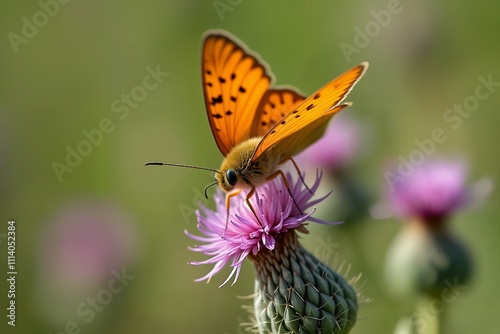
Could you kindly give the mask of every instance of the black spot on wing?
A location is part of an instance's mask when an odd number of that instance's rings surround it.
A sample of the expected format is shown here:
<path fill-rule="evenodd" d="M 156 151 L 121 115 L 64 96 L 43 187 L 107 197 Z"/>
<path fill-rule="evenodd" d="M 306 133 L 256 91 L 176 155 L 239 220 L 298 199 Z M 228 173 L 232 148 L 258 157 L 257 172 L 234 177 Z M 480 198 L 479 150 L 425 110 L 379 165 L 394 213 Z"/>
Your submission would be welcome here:
<path fill-rule="evenodd" d="M 210 81 L 209 83 L 208 81 L 207 86 L 212 87 L 213 85 Z"/>
<path fill-rule="evenodd" d="M 276 108 L 275 107 L 275 104 L 271 102 L 269 104 L 272 109 Z"/>
<path fill-rule="evenodd" d="M 212 118 L 213 117 L 217 119 L 219 119 L 223 117 L 221 114 L 217 113 L 216 114 L 212 114 Z"/>
<path fill-rule="evenodd" d="M 240 86 L 239 88 L 239 92 L 244 93 L 246 92 L 246 89 L 244 87 Z"/>
<path fill-rule="evenodd" d="M 224 78 L 220 77 L 219 78 L 219 82 L 221 83 L 225 83 L 226 81 Z"/>
<path fill-rule="evenodd" d="M 284 120 L 280 122 L 282 125 L 283 125 L 287 122 Z"/>
<path fill-rule="evenodd" d="M 314 108 L 316 106 L 313 104 L 311 104 L 307 106 L 306 109 L 306 110 L 310 110 Z"/>
<path fill-rule="evenodd" d="M 209 70 L 206 70 L 206 72 L 209 76 L 210 75 L 213 73 Z"/>
<path fill-rule="evenodd" d="M 318 93 L 312 98 L 316 100 L 317 99 L 322 95 L 319 93 Z"/>
<path fill-rule="evenodd" d="M 295 114 L 299 112 L 298 110 L 295 110 L 291 113 Z"/>
<path fill-rule="evenodd" d="M 231 80 L 234 80 L 236 76 L 235 73 L 232 73 L 231 76 Z"/>
<path fill-rule="evenodd" d="M 226 114 L 228 116 L 232 115 L 233 114 L 230 110 L 226 111 L 225 115 Z"/>
<path fill-rule="evenodd" d="M 231 101 L 236 102 L 236 100 L 237 98 L 232 96 L 230 97 Z"/>
<path fill-rule="evenodd" d="M 262 126 L 266 126 L 267 124 L 267 122 L 263 121 L 261 123 Z"/>
<path fill-rule="evenodd" d="M 299 118 L 300 116 L 300 114 L 299 114 L 295 116 L 295 118 Z"/>
<path fill-rule="evenodd" d="M 215 105 L 219 103 L 222 103 L 223 102 L 222 95 L 219 95 L 219 96 L 215 98 L 216 97 L 212 97 L 211 101 L 211 105 Z"/>

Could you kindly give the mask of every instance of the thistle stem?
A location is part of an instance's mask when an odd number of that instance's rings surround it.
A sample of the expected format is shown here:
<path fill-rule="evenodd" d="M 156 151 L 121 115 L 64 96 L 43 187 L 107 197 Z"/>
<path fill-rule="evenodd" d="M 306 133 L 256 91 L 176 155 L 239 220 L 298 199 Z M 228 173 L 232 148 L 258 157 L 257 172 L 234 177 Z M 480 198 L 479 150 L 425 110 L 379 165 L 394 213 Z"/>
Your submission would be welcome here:
<path fill-rule="evenodd" d="M 436 309 L 435 300 L 427 296 L 422 296 L 419 301 L 416 302 L 416 313 L 415 321 L 413 321 L 413 330 L 415 333 L 430 334 L 438 334 L 443 333 L 443 320 L 444 309 Z"/>

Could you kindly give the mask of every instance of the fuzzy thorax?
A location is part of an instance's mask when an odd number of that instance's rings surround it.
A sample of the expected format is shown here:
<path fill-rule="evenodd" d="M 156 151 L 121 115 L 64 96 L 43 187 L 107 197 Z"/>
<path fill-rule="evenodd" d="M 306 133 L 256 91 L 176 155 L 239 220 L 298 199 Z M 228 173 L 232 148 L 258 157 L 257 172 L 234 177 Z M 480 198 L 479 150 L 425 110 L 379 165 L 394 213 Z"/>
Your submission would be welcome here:
<path fill-rule="evenodd" d="M 235 189 L 244 189 L 253 186 L 257 186 L 264 183 L 269 175 L 274 172 L 281 157 L 273 157 L 272 152 L 272 148 L 268 150 L 254 161 L 250 161 L 252 158 L 256 148 L 262 139 L 262 137 L 255 137 L 242 142 L 234 147 L 227 155 L 222 163 L 218 173 L 216 173 L 216 179 L 219 186 L 224 192 L 229 192 Z M 234 171 L 236 178 L 236 183 L 232 185 L 228 176 L 228 171 Z"/>

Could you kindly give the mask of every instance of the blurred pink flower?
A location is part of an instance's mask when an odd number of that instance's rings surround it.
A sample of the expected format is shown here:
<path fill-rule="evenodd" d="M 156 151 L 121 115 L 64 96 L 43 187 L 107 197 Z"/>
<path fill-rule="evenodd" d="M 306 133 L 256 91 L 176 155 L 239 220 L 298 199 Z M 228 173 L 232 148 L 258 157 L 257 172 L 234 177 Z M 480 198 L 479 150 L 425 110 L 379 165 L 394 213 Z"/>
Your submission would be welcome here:
<path fill-rule="evenodd" d="M 117 207 L 105 202 L 90 201 L 76 203 L 63 208 L 56 214 L 45 232 L 41 252 L 43 269 L 48 279 L 53 283 L 66 286 L 70 289 L 75 287 L 82 288 L 97 286 L 107 281 L 111 275 L 113 269 L 118 270 L 132 262 L 136 249 L 136 245 L 130 217 Z"/>
<path fill-rule="evenodd" d="M 459 210 L 482 202 L 492 188 L 492 180 L 484 179 L 471 185 L 467 185 L 468 168 L 465 162 L 457 160 L 435 160 L 425 162 L 418 166 L 414 166 L 402 176 L 394 173 L 396 182 L 390 185 L 393 191 L 387 193 L 388 211 L 406 220 L 389 247 L 386 258 L 386 277 L 391 293 L 405 299 L 416 294 L 422 294 L 432 299 L 442 298 L 442 292 L 447 288 L 447 282 L 453 281 L 457 285 L 467 285 L 473 273 L 473 261 L 466 246 L 450 232 L 448 224 L 452 214 Z"/>
<path fill-rule="evenodd" d="M 361 132 L 360 125 L 346 113 L 344 112 L 336 116 L 329 124 L 325 132 L 324 136 L 312 145 L 296 156 L 296 160 L 300 166 L 302 165 L 309 166 L 314 168 L 323 167 L 329 170 L 335 170 L 343 168 L 349 165 L 355 160 L 359 153 L 360 149 L 360 138 Z"/>
<path fill-rule="evenodd" d="M 417 217 L 425 219 L 436 219 L 443 218 L 455 211 L 476 203 L 484 198 L 490 192 L 492 185 L 488 182 L 483 181 L 473 186 L 467 186 L 466 182 L 468 174 L 468 169 L 466 163 L 459 161 L 452 161 L 439 160 L 427 162 L 415 168 L 411 175 L 403 178 L 394 184 L 393 190 L 388 193 L 387 197 L 390 209 L 394 214 L 404 217 Z"/>

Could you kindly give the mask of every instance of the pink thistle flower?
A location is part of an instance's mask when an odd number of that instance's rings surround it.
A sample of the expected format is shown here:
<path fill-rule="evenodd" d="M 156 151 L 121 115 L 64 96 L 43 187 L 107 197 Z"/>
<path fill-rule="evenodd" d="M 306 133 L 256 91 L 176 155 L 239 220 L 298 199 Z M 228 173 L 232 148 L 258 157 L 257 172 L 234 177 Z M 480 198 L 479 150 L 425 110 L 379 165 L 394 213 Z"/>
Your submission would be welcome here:
<path fill-rule="evenodd" d="M 442 291 L 447 288 L 447 282 L 463 285 L 468 283 L 473 273 L 473 261 L 467 248 L 451 231 L 449 224 L 451 216 L 458 210 L 482 203 L 493 188 L 493 181 L 485 177 L 471 185 L 467 183 L 468 171 L 467 164 L 459 160 L 431 160 L 413 168 L 405 177 L 394 173 L 396 182 L 391 185 L 392 191 L 387 194 L 387 211 L 407 221 L 394 239 L 387 253 L 386 262 L 386 278 L 393 294 L 406 298 L 420 292 L 431 298 L 440 298 Z"/>
<path fill-rule="evenodd" d="M 451 161 L 434 161 L 426 163 L 419 167 L 409 176 L 396 184 L 393 191 L 389 193 L 388 199 L 392 208 L 394 213 L 400 216 L 409 216 L 425 218 L 437 218 L 444 217 L 457 210 L 467 206 L 474 201 L 473 194 L 471 188 L 467 187 L 466 182 L 468 172 L 467 167 L 464 163 Z"/>
<path fill-rule="evenodd" d="M 300 179 L 294 181 L 288 172 L 287 178 L 290 185 L 291 197 L 281 178 L 277 178 L 258 187 L 250 201 L 260 221 L 258 222 L 245 201 L 247 192 L 243 192 L 231 199 L 231 205 L 229 215 L 229 223 L 225 232 L 227 210 L 225 204 L 225 194 L 218 190 L 214 198 L 216 205 L 215 212 L 203 206 L 196 212 L 199 230 L 204 236 L 194 235 L 187 231 L 184 232 L 191 238 L 204 244 L 196 246 L 190 249 L 212 257 L 204 261 L 190 263 L 194 265 L 214 264 L 213 269 L 206 275 L 195 281 L 209 280 L 229 263 L 233 269 L 228 277 L 220 286 L 224 285 L 234 276 L 233 284 L 237 281 L 243 262 L 250 254 L 254 256 L 263 249 L 275 250 L 278 235 L 294 230 L 307 233 L 307 231 L 303 225 L 308 221 L 325 224 L 337 224 L 320 220 L 312 217 L 315 209 L 308 213 L 305 213 L 308 209 L 325 199 L 328 195 L 315 199 L 311 198 L 320 185 L 321 173 L 316 174 L 316 179 L 310 191 L 305 187 Z M 294 199 L 300 209 L 294 204 Z"/>
<path fill-rule="evenodd" d="M 198 219 L 198 228 L 202 236 L 194 235 L 186 231 L 187 236 L 204 243 L 191 249 L 211 257 L 207 260 L 199 262 L 191 262 L 195 265 L 214 264 L 212 271 L 196 281 L 208 280 L 228 264 L 233 268 L 230 274 L 221 287 L 234 277 L 233 284 L 237 281 L 243 261 L 248 257 L 253 264 L 256 273 L 254 303 L 255 327 L 259 332 L 328 333 L 347 333 L 356 323 L 358 305 L 356 292 L 350 284 L 338 273 L 319 260 L 299 244 L 297 231 L 307 233 L 304 226 L 307 221 L 331 224 L 311 217 L 315 210 L 304 213 L 325 198 L 312 199 L 314 193 L 319 187 L 321 176 L 318 172 L 310 192 L 300 179 L 293 180 L 288 172 L 286 176 L 291 187 L 289 193 L 281 179 L 277 178 L 258 187 L 250 200 L 258 218 L 258 221 L 245 201 L 246 193 L 231 199 L 231 208 L 229 214 L 229 223 L 226 231 L 226 216 L 225 195 L 220 191 L 215 195 L 216 209 L 211 210 L 203 206 L 196 212 Z"/>

